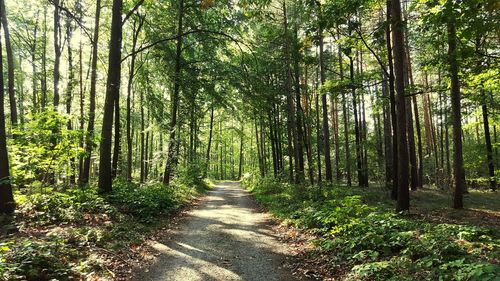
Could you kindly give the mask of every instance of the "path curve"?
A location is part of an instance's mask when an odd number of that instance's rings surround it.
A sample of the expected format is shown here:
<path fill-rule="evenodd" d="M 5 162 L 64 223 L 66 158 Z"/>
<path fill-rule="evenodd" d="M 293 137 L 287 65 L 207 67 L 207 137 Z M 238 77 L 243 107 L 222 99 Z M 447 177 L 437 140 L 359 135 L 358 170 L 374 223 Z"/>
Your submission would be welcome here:
<path fill-rule="evenodd" d="M 167 281 L 180 280 L 184 281 L 211 280 L 278 281 L 292 281 L 298 279 L 292 275 L 291 269 L 286 266 L 286 260 L 290 255 L 290 251 L 285 244 L 278 241 L 270 226 L 270 216 L 259 211 L 255 203 L 248 192 L 242 189 L 238 182 L 225 182 L 219 184 L 207 194 L 200 205 L 188 214 L 165 240 L 153 243 L 154 249 L 161 254 L 152 266 L 134 278 L 138 280 Z"/>

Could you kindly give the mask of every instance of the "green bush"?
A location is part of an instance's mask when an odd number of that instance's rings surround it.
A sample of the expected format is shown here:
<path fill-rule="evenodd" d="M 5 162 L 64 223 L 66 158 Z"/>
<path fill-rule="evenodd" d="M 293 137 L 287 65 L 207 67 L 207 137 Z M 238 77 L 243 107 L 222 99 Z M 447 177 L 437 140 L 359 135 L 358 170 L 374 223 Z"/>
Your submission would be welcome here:
<path fill-rule="evenodd" d="M 249 176 L 242 182 L 275 215 L 297 226 L 312 229 L 323 237 L 315 242 L 322 251 L 328 254 L 338 267 L 352 268 L 345 278 L 352 280 L 491 280 L 500 275 L 500 267 L 496 261 L 500 258 L 500 245 L 497 233 L 493 230 L 474 226 L 426 222 L 421 220 L 413 219 L 405 214 L 395 214 L 382 204 L 377 204 L 379 198 L 366 189 L 361 193 L 352 188 L 330 186 L 326 185 L 322 187 L 324 196 L 323 200 L 306 199 L 293 191 L 299 188 L 274 180 Z M 370 206 L 364 202 L 374 202 Z"/>

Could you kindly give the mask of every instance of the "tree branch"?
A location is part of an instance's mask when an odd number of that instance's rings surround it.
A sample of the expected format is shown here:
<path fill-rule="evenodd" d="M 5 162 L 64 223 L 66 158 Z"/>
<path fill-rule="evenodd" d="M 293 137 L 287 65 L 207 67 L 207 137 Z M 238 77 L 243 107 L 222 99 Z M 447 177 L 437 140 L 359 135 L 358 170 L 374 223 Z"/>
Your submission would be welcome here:
<path fill-rule="evenodd" d="M 124 25 L 126 22 L 139 7 L 143 4 L 144 0 L 139 0 L 133 8 L 127 13 L 125 17 L 122 21 L 122 25 Z"/>

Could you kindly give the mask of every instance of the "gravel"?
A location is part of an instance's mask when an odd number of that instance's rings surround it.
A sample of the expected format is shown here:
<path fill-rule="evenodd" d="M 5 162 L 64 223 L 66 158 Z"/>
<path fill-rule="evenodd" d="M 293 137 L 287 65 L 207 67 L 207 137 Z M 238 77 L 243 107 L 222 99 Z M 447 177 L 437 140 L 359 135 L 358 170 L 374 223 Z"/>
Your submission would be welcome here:
<path fill-rule="evenodd" d="M 180 280 L 184 281 L 201 280 L 242 280 L 249 281 L 298 280 L 287 265 L 287 261 L 290 257 L 290 250 L 287 245 L 279 242 L 270 226 L 271 222 L 268 214 L 260 212 L 249 193 L 241 188 L 240 184 L 236 182 L 225 182 L 219 184 L 207 194 L 200 205 L 189 213 L 172 232 L 170 236 L 161 241 L 154 242 L 152 246 L 161 254 L 153 265 L 137 275 L 135 280 Z"/>

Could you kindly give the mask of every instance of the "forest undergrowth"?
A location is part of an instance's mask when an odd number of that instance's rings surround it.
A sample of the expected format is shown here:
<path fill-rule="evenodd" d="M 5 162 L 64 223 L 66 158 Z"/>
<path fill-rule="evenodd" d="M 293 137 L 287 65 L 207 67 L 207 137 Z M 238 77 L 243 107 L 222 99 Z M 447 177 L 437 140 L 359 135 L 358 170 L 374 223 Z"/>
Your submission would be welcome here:
<path fill-rule="evenodd" d="M 104 280 L 119 280 L 121 275 L 129 273 L 141 258 L 145 240 L 151 237 L 151 233 L 168 225 L 172 216 L 178 210 L 206 191 L 212 185 L 209 181 L 183 176 L 177 178 L 167 189 L 161 184 L 134 184 L 118 177 L 114 182 L 115 190 L 112 194 L 100 195 L 95 187 L 61 189 L 53 188 L 46 188 L 39 190 L 19 190 L 15 195 L 18 208 L 14 216 L 0 216 L 0 280 Z"/>
<path fill-rule="evenodd" d="M 500 280 L 500 207 L 497 203 L 500 198 L 498 193 L 471 190 L 466 196 L 467 200 L 473 202 L 474 209 L 454 210 L 448 207 L 452 196 L 446 191 L 428 188 L 412 192 L 413 203 L 414 207 L 408 212 L 394 213 L 393 202 L 390 198 L 389 191 L 378 187 L 364 188 L 341 186 L 330 184 L 309 186 L 284 183 L 270 178 L 263 178 L 247 175 L 242 182 L 271 213 L 284 223 L 312 233 L 315 238 L 310 241 L 314 246 L 304 255 L 311 260 L 319 260 L 328 271 L 319 274 L 342 280 Z"/>

